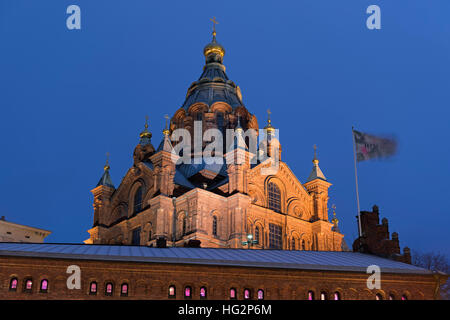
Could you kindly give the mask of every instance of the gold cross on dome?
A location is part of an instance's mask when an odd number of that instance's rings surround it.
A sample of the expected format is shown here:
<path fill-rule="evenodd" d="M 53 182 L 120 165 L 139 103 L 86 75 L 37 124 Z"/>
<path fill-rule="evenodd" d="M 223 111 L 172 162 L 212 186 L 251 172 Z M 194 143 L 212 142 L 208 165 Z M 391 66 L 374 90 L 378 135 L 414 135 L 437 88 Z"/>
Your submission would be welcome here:
<path fill-rule="evenodd" d="M 216 19 L 217 18 L 213 17 L 214 18 L 209 20 L 213 22 L 213 32 L 215 33 L 216 32 L 215 27 L 216 24 L 220 24 L 216 21 Z"/>

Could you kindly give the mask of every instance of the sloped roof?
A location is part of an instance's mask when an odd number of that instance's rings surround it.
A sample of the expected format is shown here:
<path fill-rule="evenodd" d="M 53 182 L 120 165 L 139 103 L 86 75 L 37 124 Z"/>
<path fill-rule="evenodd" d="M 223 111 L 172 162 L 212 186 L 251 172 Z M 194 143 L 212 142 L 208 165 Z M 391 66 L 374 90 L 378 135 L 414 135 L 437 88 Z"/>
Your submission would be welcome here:
<path fill-rule="evenodd" d="M 107 186 L 113 188 L 115 188 L 109 173 L 109 170 L 105 170 L 97 185 L 97 187 L 100 186 Z"/>
<path fill-rule="evenodd" d="M 210 248 L 156 248 L 141 246 L 87 245 L 83 244 L 40 244 L 18 243 L 0 243 L 0 256 L 11 256 L 92 260 L 138 262 L 151 263 L 186 264 L 231 266 L 311 270 L 343 271 L 360 272 L 366 273 L 368 265 L 378 265 L 382 272 L 389 273 L 422 274 L 431 274 L 431 271 L 411 265 L 371 255 L 353 252 L 309 251 L 281 250 L 218 249 Z"/>
<path fill-rule="evenodd" d="M 320 168 L 318 164 L 319 163 L 315 163 L 311 172 L 307 180 L 307 182 L 309 182 L 316 179 L 320 179 L 325 181 L 327 180 Z"/>

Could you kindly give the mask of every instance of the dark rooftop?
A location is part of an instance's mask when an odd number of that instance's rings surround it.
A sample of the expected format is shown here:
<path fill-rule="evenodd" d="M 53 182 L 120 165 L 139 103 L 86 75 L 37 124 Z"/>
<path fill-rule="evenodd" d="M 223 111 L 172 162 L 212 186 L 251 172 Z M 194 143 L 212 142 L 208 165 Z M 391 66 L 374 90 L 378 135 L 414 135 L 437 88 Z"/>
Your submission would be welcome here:
<path fill-rule="evenodd" d="M 141 246 L 98 245 L 76 244 L 41 244 L 19 243 L 0 243 L 0 256 L 9 256 L 91 260 L 155 263 L 187 264 L 233 266 L 309 270 L 340 271 L 359 272 L 366 273 L 367 267 L 371 265 L 376 265 L 380 267 L 382 272 L 389 273 L 424 274 L 431 274 L 431 271 L 411 265 L 371 255 L 353 252 L 309 251 L 266 250 L 230 249 L 200 248 L 156 248 Z"/>

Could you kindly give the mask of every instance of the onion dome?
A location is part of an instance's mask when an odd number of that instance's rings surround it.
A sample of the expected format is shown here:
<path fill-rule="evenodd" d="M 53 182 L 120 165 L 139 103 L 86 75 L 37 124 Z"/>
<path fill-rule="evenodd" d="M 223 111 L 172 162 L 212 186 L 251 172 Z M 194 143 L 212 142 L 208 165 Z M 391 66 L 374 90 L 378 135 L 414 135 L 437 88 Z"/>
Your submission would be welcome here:
<path fill-rule="evenodd" d="M 140 144 L 142 145 L 146 144 L 150 144 L 151 142 L 152 133 L 148 131 L 148 116 L 146 116 L 146 121 L 144 130 L 140 133 Z"/>
<path fill-rule="evenodd" d="M 212 20 L 214 24 L 212 35 L 213 35 L 212 41 L 205 46 L 203 52 L 205 59 L 205 65 L 202 73 L 198 80 L 192 83 L 187 92 L 186 98 L 182 106 L 186 111 L 193 103 L 201 102 L 210 106 L 214 103 L 219 101 L 227 103 L 234 109 L 240 106 L 243 106 L 242 95 L 239 87 L 232 81 L 228 77 L 225 71 L 226 69 L 223 63 L 223 58 L 225 54 L 225 50 L 223 46 L 218 43 L 216 39 L 216 34 L 215 25 L 217 22 L 213 18 Z"/>
<path fill-rule="evenodd" d="M 276 129 L 272 126 L 270 116 L 271 112 L 269 108 L 267 111 L 268 115 L 268 120 L 267 124 L 264 128 L 268 135 L 270 135 L 274 134 L 275 130 Z"/>

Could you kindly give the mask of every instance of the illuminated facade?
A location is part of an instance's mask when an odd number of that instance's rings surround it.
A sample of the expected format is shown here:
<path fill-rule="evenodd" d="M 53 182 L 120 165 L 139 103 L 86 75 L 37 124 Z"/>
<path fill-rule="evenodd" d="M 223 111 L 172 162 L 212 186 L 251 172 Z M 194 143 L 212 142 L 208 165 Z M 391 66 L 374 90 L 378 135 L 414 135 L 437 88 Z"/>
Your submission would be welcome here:
<path fill-rule="evenodd" d="M 200 243 L 200 247 L 239 248 L 245 246 L 250 234 L 253 249 L 267 249 L 341 251 L 344 246 L 343 236 L 339 231 L 336 218 L 330 223 L 328 215 L 328 189 L 331 185 L 320 169 L 318 159 L 314 155 L 313 168 L 308 179 L 302 183 L 281 159 L 281 147 L 275 136 L 275 129 L 269 120 L 263 131 L 258 131 L 258 120 L 244 105 L 240 88 L 228 78 L 223 61 L 225 50 L 216 40 L 215 30 L 212 41 L 204 49 L 206 63 L 200 78 L 189 87 L 185 102 L 174 114 L 163 133 L 162 140 L 158 148 L 153 147 L 147 124 L 134 151 L 134 163 L 116 189 L 111 181 L 108 165 L 97 187 L 92 190 L 94 197 L 94 223 L 86 243 L 101 244 L 131 244 L 156 246 L 158 239 L 168 246 L 185 246 Z M 261 133 L 270 137 L 259 145 L 272 157 L 274 151 L 281 161 L 275 174 L 264 174 L 262 169 L 270 167 L 270 160 L 251 163 L 257 154 L 249 149 L 247 144 L 242 148 L 229 148 L 234 143 L 230 139 L 224 141 L 223 164 L 208 164 L 207 158 L 192 164 L 174 163 L 171 157 L 175 143 L 171 140 L 176 129 L 185 129 L 195 137 L 195 121 L 199 122 L 201 134 L 210 129 L 216 129 L 223 133 L 228 129 L 241 129 L 247 133 L 253 128 L 253 139 Z M 241 163 L 226 160 L 241 159 Z M 206 147 L 204 142 L 199 152 Z"/>

